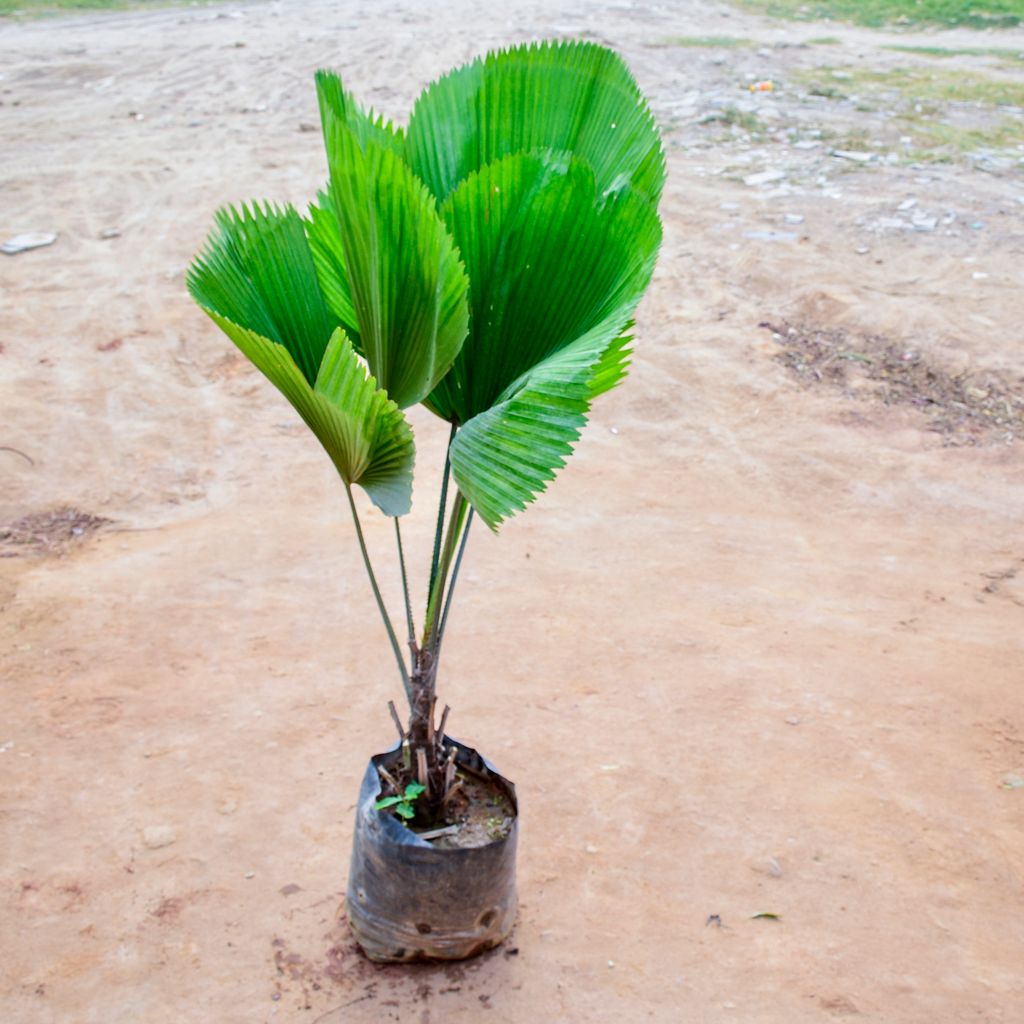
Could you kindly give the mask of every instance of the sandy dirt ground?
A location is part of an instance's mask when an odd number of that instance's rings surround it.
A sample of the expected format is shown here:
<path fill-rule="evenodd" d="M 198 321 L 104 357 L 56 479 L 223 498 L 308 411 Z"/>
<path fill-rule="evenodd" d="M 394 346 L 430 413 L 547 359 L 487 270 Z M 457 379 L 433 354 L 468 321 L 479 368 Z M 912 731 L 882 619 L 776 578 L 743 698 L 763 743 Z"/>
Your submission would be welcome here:
<path fill-rule="evenodd" d="M 707 3 L 506 2 L 501 4 L 311 1 L 71 17 L 0 25 L 0 233 L 57 230 L 54 246 L 0 259 L 0 837 L 0 981 L 4 1024 L 463 1022 L 1000 1022 L 1024 1021 L 1024 451 L 1020 431 L 1024 184 L 1019 150 L 916 163 L 888 99 L 854 94 L 858 69 L 939 68 L 935 59 L 887 50 L 886 43 L 1024 47 L 1024 33 L 887 35 L 849 27 L 778 23 Z M 189 301 L 182 277 L 219 204 L 259 196 L 305 203 L 324 179 L 311 72 L 335 65 L 358 94 L 401 120 L 421 87 L 450 66 L 500 43 L 569 34 L 605 41 L 625 54 L 664 125 L 669 161 L 663 257 L 639 316 L 635 369 L 625 386 L 601 401 L 573 462 L 531 512 L 471 541 L 442 676 L 454 734 L 482 748 L 518 785 L 523 807 L 519 923 L 506 946 L 465 965 L 381 969 L 361 959 L 341 918 L 355 794 L 368 755 L 392 742 L 385 701 L 400 694 L 332 467 L 294 414 Z M 1022 65 L 965 55 L 941 63 L 942 72 L 1020 81 Z M 421 477 L 409 542 L 425 563 L 436 483 Z M 441 435 L 428 415 L 416 416 L 421 468 L 439 464 Z M 383 565 L 392 558 L 389 523 L 367 512 L 368 539 Z M 728 49 L 674 44 L 691 35 L 739 36 L 754 45 Z M 987 111 L 955 104 L 940 114 L 981 125 Z M 842 88 L 810 88 L 818 73 Z"/>

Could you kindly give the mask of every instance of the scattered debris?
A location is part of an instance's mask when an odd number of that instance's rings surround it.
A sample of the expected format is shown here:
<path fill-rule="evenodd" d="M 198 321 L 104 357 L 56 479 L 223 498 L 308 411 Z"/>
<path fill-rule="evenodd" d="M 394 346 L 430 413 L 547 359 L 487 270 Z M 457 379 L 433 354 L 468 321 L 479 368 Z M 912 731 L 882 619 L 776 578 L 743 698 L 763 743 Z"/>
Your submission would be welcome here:
<path fill-rule="evenodd" d="M 0 446 L 0 451 L 4 451 L 12 453 L 19 456 L 26 461 L 32 466 L 35 467 L 35 461 L 28 455 L 19 449 L 9 446 Z"/>
<path fill-rule="evenodd" d="M 928 429 L 941 435 L 945 446 L 972 446 L 995 442 L 1009 443 L 1024 436 L 1024 376 L 1012 379 L 1008 374 L 990 371 L 956 373 L 928 362 L 918 351 L 884 337 L 875 335 L 855 336 L 841 329 L 828 330 L 762 323 L 762 327 L 770 330 L 782 349 L 775 358 L 807 384 L 826 384 L 841 391 L 848 397 L 879 401 L 887 405 L 906 405 L 917 409 L 929 416 Z"/>
<path fill-rule="evenodd" d="M 0 557 L 16 557 L 27 554 L 60 554 L 77 541 L 107 525 L 112 520 L 99 516 L 95 516 L 69 506 L 61 506 L 50 510 L 26 515 L 9 524 L 0 526 Z"/>
<path fill-rule="evenodd" d="M 772 912 L 760 912 L 751 915 L 751 920 L 766 920 L 781 921 L 781 917 L 779 914 Z"/>
<path fill-rule="evenodd" d="M 122 232 L 117 228 L 112 227 L 101 230 L 98 237 L 102 240 L 108 240 L 120 237 Z"/>
<path fill-rule="evenodd" d="M 877 154 L 865 151 L 841 150 L 831 150 L 831 156 L 858 163 L 867 163 L 876 158 Z"/>
<path fill-rule="evenodd" d="M 1001 786 L 1005 789 L 1011 790 L 1024 789 L 1024 777 L 1010 774 L 1004 777 Z"/>
<path fill-rule="evenodd" d="M 820 999 L 821 1007 L 834 1016 L 859 1016 L 861 1012 L 849 998 L 842 995 Z"/>
<path fill-rule="evenodd" d="M 11 237 L 0 246 L 0 251 L 8 255 L 12 255 L 53 244 L 58 239 L 58 234 L 54 232 L 44 232 L 38 231 L 24 233 Z"/>

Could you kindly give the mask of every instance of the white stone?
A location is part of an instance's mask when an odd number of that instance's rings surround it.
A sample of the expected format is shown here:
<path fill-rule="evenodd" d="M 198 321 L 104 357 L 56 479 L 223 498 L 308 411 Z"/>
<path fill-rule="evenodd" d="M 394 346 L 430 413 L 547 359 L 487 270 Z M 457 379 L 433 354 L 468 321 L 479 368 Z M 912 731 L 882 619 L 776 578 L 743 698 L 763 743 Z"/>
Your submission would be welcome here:
<path fill-rule="evenodd" d="M 177 839 L 176 829 L 170 825 L 154 825 L 143 828 L 142 833 L 143 842 L 146 847 L 152 849 L 159 849 L 173 844 Z"/>

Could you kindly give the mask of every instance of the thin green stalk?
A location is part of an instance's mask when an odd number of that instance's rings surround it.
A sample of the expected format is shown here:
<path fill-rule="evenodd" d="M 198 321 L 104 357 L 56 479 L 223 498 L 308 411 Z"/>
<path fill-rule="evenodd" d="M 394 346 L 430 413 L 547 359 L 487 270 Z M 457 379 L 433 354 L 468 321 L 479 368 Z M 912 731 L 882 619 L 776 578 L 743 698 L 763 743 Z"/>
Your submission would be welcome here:
<path fill-rule="evenodd" d="M 446 510 L 448 485 L 450 473 L 450 449 L 458 427 L 453 422 L 446 451 L 439 506 L 428 586 L 428 594 L 433 590 L 438 568 L 444 522 L 444 517 Z"/>
<path fill-rule="evenodd" d="M 346 483 L 345 488 L 353 518 L 360 549 L 376 602 L 386 629 L 399 669 L 407 697 L 412 704 L 412 690 L 408 671 L 405 665 L 399 643 L 390 619 L 386 610 L 370 561 L 363 533 L 350 486 Z"/>
<path fill-rule="evenodd" d="M 443 641 L 454 592 L 467 543 L 473 518 L 474 510 L 470 508 L 456 558 L 444 605 L 440 623 L 435 640 L 435 650 L 434 661 L 435 667 L 439 659 L 441 645 Z"/>
<path fill-rule="evenodd" d="M 408 641 L 411 652 L 415 650 L 415 629 L 410 597 L 409 587 L 399 522 L 399 517 L 395 516 L 394 521 L 402 583 L 407 622 Z"/>
<path fill-rule="evenodd" d="M 433 649 L 442 609 L 444 592 L 448 574 L 469 506 L 465 498 L 460 491 L 456 491 L 443 548 L 439 561 L 437 574 L 429 595 L 425 621 L 425 629 L 422 647 Z"/>

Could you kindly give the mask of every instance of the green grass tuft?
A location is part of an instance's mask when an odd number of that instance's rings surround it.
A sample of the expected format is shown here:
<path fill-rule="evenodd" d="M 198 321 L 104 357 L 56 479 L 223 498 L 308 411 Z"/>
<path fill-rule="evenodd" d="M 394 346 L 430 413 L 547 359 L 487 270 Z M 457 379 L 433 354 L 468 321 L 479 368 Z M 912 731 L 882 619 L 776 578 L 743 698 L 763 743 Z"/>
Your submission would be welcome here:
<path fill-rule="evenodd" d="M 811 94 L 840 99 L 851 93 L 860 93 L 881 90 L 895 91 L 908 100 L 922 103 L 937 102 L 973 103 L 983 106 L 1024 106 L 1024 81 L 994 78 L 978 74 L 909 68 L 880 71 L 851 67 L 842 69 L 822 68 L 798 73 L 794 77 L 805 84 Z M 833 71 L 838 71 L 842 78 L 835 79 Z"/>
<path fill-rule="evenodd" d="M 1008 150 L 1019 144 L 1022 136 L 1020 126 L 1009 119 L 988 128 L 966 128 L 928 119 L 903 119 L 907 125 L 907 130 L 919 152 L 932 154 L 952 151 L 958 155 L 981 150 Z"/>
<path fill-rule="evenodd" d="M 721 36 L 684 36 L 667 38 L 658 45 L 664 47 L 707 48 L 721 48 L 728 49 L 754 47 L 754 42 L 750 39 Z"/>
<path fill-rule="evenodd" d="M 183 5 L 187 0 L 0 0 L 0 17 L 41 17 L 64 13 L 70 13 L 90 11 L 118 11 L 148 9 Z M 203 7 L 210 1 L 204 0 Z"/>
<path fill-rule="evenodd" d="M 959 56 L 968 56 L 989 57 L 1005 61 L 1016 62 L 1024 62 L 1024 50 L 1004 48 L 964 47 L 951 47 L 888 45 L 883 48 L 890 50 L 939 58 L 949 58 Z"/>
<path fill-rule="evenodd" d="M 1024 0 L 735 0 L 742 6 L 758 10 L 773 16 L 803 21 L 836 20 L 872 27 L 891 25 L 935 25 L 947 27 L 965 27 L 981 29 L 1013 27 L 1024 23 Z"/>

